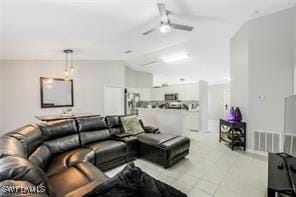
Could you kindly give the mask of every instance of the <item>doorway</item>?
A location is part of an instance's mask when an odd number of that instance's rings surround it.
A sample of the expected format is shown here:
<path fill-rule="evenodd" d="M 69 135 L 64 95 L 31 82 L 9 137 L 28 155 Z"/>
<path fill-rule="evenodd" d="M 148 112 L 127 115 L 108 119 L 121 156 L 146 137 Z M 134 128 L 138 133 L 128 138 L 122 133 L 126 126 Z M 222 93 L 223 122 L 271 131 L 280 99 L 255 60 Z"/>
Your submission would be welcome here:
<path fill-rule="evenodd" d="M 104 89 L 104 114 L 105 116 L 110 115 L 123 115 L 124 113 L 124 88 L 120 87 L 109 86 L 105 86 Z"/>

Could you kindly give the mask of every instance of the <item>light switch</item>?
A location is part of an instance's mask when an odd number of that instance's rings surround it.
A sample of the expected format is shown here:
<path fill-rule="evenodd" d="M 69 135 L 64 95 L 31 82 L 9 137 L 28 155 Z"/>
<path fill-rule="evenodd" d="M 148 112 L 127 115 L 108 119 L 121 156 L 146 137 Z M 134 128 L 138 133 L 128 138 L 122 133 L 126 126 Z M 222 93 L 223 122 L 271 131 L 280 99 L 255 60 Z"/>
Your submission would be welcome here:
<path fill-rule="evenodd" d="M 257 96 L 257 99 L 260 100 L 265 100 L 266 98 L 266 96 Z"/>

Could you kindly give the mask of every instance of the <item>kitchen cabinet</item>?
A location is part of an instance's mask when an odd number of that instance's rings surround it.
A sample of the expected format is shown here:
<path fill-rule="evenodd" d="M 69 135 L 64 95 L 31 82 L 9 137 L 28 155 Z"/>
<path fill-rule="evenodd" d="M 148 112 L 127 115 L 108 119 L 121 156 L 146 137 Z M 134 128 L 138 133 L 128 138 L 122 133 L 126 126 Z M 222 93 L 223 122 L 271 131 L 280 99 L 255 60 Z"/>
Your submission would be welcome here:
<path fill-rule="evenodd" d="M 179 95 L 179 100 L 184 101 L 188 101 L 199 100 L 199 88 L 197 84 L 191 84 L 187 85 L 177 86 Z"/>
<path fill-rule="evenodd" d="M 162 133 L 166 133 L 183 136 L 188 136 L 189 132 L 191 131 L 195 131 L 195 132 L 199 131 L 199 111 L 191 111 L 171 109 L 149 108 L 138 108 L 139 113 L 139 117 L 148 125 L 152 125 L 160 129 Z"/>
<path fill-rule="evenodd" d="M 184 85 L 179 85 L 166 87 L 154 88 L 151 89 L 151 100 L 160 101 L 164 101 L 164 96 L 165 94 L 178 93 L 179 98 L 178 99 L 182 101 L 194 101 L 199 100 L 199 88 L 198 84 L 188 84 Z"/>
<path fill-rule="evenodd" d="M 163 88 L 152 88 L 151 93 L 151 100 L 156 101 L 163 101 L 164 99 L 164 92 Z"/>
<path fill-rule="evenodd" d="M 133 93 L 139 93 L 140 95 L 140 100 L 145 101 L 151 101 L 151 88 L 127 88 L 128 92 Z"/>
<path fill-rule="evenodd" d="M 187 130 L 192 131 L 197 131 L 201 130 L 199 128 L 199 112 L 197 111 L 189 111 L 185 113 L 186 115 L 184 119 L 185 125 Z"/>

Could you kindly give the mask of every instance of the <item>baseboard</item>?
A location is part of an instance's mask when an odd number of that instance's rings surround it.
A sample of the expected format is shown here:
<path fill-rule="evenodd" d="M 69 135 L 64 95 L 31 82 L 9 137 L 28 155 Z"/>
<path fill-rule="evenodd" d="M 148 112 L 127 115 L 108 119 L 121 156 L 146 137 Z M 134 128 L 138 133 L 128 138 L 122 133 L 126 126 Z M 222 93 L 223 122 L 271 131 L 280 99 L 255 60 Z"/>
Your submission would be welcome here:
<path fill-rule="evenodd" d="M 251 149 L 245 149 L 247 150 L 245 151 L 250 153 L 259 155 L 264 156 L 268 156 L 268 152 L 262 152 Z"/>

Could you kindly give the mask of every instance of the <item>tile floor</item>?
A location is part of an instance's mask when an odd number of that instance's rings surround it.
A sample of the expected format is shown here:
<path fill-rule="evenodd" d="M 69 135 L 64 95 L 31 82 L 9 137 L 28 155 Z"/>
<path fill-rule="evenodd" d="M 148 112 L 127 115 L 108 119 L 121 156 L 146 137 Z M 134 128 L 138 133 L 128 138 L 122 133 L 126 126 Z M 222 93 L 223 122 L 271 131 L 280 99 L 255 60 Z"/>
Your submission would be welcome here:
<path fill-rule="evenodd" d="M 218 138 L 216 133 L 199 133 L 191 132 L 190 135 L 191 142 L 190 153 L 186 158 L 169 169 L 165 169 L 151 162 L 141 159 L 136 160 L 135 164 L 152 176 L 162 181 L 175 187 L 188 194 L 189 197 L 266 197 L 267 173 L 267 157 L 253 154 L 238 150 L 232 151 L 224 145 L 218 142 Z M 107 175 L 111 177 L 122 169 L 124 165 L 107 172 Z"/>

